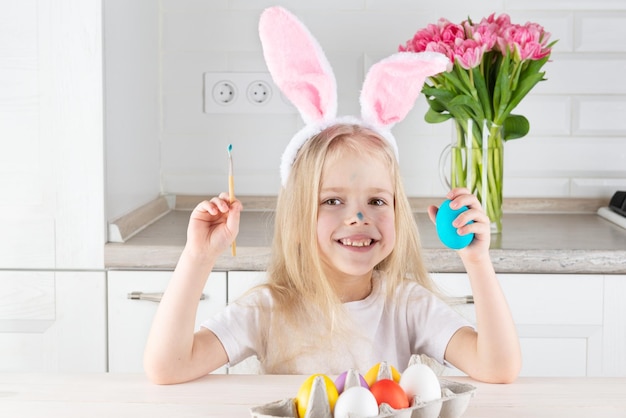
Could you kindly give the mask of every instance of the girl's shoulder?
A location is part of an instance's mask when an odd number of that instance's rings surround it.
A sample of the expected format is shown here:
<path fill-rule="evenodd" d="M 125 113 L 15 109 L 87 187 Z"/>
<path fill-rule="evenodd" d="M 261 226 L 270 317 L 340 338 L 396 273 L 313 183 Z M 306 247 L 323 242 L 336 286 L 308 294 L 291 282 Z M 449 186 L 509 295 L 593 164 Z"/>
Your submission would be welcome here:
<path fill-rule="evenodd" d="M 270 288 L 267 284 L 261 284 L 253 287 L 248 290 L 236 299 L 233 303 L 242 306 L 271 306 L 273 299 L 272 292 Z"/>

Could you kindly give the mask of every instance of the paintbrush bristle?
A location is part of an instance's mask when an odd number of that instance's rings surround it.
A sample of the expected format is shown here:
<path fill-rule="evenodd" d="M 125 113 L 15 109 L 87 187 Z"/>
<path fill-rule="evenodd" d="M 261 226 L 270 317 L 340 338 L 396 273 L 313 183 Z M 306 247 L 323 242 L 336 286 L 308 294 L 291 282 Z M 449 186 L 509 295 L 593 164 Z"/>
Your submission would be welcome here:
<path fill-rule="evenodd" d="M 229 172 L 229 176 L 231 176 L 232 178 L 233 172 L 232 151 L 232 144 L 229 144 L 228 147 L 228 154 Z"/>

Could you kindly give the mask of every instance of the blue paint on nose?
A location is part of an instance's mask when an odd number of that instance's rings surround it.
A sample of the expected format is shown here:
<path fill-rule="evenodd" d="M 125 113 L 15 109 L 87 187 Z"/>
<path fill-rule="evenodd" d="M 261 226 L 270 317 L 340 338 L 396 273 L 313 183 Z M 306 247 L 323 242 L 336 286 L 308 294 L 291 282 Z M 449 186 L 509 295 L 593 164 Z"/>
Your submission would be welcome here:
<path fill-rule="evenodd" d="M 364 215 L 360 212 L 358 212 L 357 215 L 357 217 L 359 221 L 363 221 L 364 217 Z"/>

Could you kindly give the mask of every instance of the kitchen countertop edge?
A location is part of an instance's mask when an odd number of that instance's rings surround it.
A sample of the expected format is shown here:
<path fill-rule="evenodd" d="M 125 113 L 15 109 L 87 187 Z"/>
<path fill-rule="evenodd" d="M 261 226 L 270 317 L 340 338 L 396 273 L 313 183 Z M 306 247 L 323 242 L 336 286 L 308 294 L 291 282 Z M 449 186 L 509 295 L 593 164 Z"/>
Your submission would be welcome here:
<path fill-rule="evenodd" d="M 564 274 L 626 274 L 626 247 L 613 249 L 599 249 L 592 246 L 575 249 L 534 248 L 531 244 L 521 248 L 492 248 L 490 252 L 496 273 Z M 110 242 L 105 244 L 104 253 L 105 269 L 110 270 L 173 270 L 182 251 L 184 243 L 166 241 L 157 243 L 131 239 L 126 242 Z M 508 199 L 509 213 L 536 214 L 552 214 L 556 213 L 593 215 L 598 207 L 607 203 L 601 199 L 538 199 Z M 214 267 L 214 271 L 262 271 L 266 269 L 270 256 L 270 248 L 266 239 L 261 239 L 265 243 L 249 245 L 237 245 L 237 257 L 232 257 L 229 252 L 219 257 Z M 465 271 L 460 258 L 455 251 L 445 248 L 431 248 L 427 246 L 422 249 L 424 261 L 429 271 L 437 273 L 461 273 Z M 251 196 L 242 198 L 248 211 L 266 212 L 272 208 L 276 197 L 255 197 Z M 195 206 L 200 198 L 196 196 L 177 196 L 172 202 L 171 210 L 182 214 Z M 429 204 L 435 204 L 441 199 L 429 198 L 412 198 L 411 203 L 417 213 L 424 211 Z M 184 227 L 183 222 L 184 217 L 177 217 L 175 227 L 177 231 Z M 146 225 L 141 228 L 149 231 L 150 225 Z"/>
<path fill-rule="evenodd" d="M 569 274 L 626 274 L 626 250 L 514 250 L 492 249 L 490 253 L 496 273 Z M 108 270 L 173 270 L 182 251 L 181 246 L 153 246 L 114 244 L 107 244 L 105 254 L 105 262 Z M 238 247 L 236 258 L 227 253 L 219 257 L 214 267 L 213 271 L 262 271 L 266 269 L 270 256 L 270 247 Z M 422 251 L 427 269 L 434 273 L 464 273 L 465 269 L 458 255 L 453 250 L 424 248 Z"/>

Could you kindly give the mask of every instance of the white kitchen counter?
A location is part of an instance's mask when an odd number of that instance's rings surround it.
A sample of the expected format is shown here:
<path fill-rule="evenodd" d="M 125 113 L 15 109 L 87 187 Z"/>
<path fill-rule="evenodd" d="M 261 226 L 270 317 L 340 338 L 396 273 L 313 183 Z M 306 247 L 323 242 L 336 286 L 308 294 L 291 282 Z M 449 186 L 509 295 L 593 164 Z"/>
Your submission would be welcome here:
<path fill-rule="evenodd" d="M 306 376 L 248 375 L 210 375 L 195 381 L 179 385 L 159 386 L 150 383 L 143 374 L 20 374 L 2 373 L 0 377 L 0 416 L 14 418 L 59 417 L 67 418 L 126 417 L 220 417 L 239 418 L 250 417 L 249 408 L 287 398 L 293 398 Z M 626 378 L 522 378 L 510 385 L 495 385 L 479 383 L 466 378 L 453 378 L 458 381 L 469 383 L 478 387 L 463 418 L 490 418 L 517 417 L 532 418 L 553 417 L 583 418 L 596 417 L 601 418 L 626 417 Z"/>
<path fill-rule="evenodd" d="M 626 230 L 598 216 L 593 205 L 582 199 L 553 202 L 544 200 L 527 203 L 518 199 L 505 208 L 503 220 L 503 233 L 492 235 L 491 254 L 497 273 L 626 274 Z M 105 264 L 108 269 L 174 269 L 185 242 L 186 228 L 190 212 L 189 203 L 164 216 L 123 243 L 108 243 L 105 247 Z M 232 257 L 228 251 L 222 255 L 215 266 L 215 270 L 265 270 L 268 260 L 273 229 L 273 206 L 264 199 L 260 205 L 258 201 L 243 202 L 246 209 L 242 214 L 239 236 L 237 240 L 237 257 Z M 430 272 L 464 272 L 463 267 L 458 256 L 451 250 L 444 247 L 437 237 L 435 228 L 425 212 L 425 205 L 440 201 L 432 199 L 415 200 L 416 218 L 421 237 L 424 256 Z"/>

